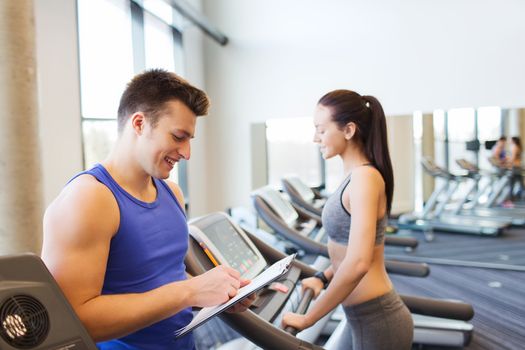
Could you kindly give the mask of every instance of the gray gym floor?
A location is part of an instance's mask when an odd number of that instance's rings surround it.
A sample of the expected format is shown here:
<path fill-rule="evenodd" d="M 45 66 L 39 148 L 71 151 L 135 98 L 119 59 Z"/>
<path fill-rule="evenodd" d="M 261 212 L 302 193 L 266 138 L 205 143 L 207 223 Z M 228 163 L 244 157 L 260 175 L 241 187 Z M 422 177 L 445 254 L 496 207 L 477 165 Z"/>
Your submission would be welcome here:
<path fill-rule="evenodd" d="M 474 326 L 474 334 L 471 344 L 464 349 L 472 350 L 491 349 L 524 349 L 525 339 L 525 272 L 436 265 L 431 265 L 431 274 L 426 278 L 414 278 L 402 276 L 391 276 L 397 290 L 401 293 L 440 298 L 457 299 L 471 303 L 475 311 L 475 315 L 471 322 Z"/>
<path fill-rule="evenodd" d="M 425 241 L 425 237 L 422 232 L 400 230 L 399 235 L 408 235 L 419 239 L 419 245 L 413 252 L 406 252 L 397 247 L 385 247 L 385 254 L 390 258 L 395 258 L 407 261 L 420 261 L 440 263 L 449 263 L 453 265 L 476 265 L 478 262 L 480 267 L 484 265 L 512 269 L 520 271 L 525 271 L 525 228 L 510 228 L 499 236 L 483 236 L 442 232 L 435 232 L 433 240 L 430 242 Z"/>

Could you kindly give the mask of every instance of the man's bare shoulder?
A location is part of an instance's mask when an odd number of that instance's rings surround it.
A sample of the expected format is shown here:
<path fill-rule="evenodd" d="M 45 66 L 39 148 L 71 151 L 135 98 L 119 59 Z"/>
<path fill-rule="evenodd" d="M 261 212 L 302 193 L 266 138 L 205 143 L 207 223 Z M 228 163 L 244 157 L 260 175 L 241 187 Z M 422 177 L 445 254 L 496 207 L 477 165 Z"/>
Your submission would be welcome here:
<path fill-rule="evenodd" d="M 114 197 L 109 188 L 90 175 L 84 174 L 74 179 L 66 186 L 63 189 L 48 209 L 54 209 L 54 207 L 67 206 L 75 206 L 86 207 L 103 205 L 107 205 L 112 202 L 116 202 Z"/>
<path fill-rule="evenodd" d="M 44 228 L 52 228 L 52 232 L 56 231 L 59 226 L 70 232 L 75 232 L 96 229 L 95 232 L 105 232 L 114 231 L 113 228 L 118 227 L 119 215 L 119 210 L 117 202 L 109 188 L 90 175 L 85 174 L 77 177 L 69 183 L 49 206 L 46 211 L 44 217 Z"/>
<path fill-rule="evenodd" d="M 168 180 L 164 180 L 169 187 L 172 191 L 173 192 L 182 208 L 186 207 L 185 206 L 184 194 L 183 193 L 179 185 L 172 181 Z"/>

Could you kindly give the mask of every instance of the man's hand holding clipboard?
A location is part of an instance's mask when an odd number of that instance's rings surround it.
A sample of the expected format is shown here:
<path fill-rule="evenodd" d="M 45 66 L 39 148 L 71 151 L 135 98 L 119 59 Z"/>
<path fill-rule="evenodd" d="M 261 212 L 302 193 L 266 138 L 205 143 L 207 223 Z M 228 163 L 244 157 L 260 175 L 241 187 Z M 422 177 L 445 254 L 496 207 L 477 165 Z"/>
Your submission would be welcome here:
<path fill-rule="evenodd" d="M 175 332 L 176 337 L 182 336 L 204 323 L 208 320 L 229 308 L 239 304 L 238 308 L 246 308 L 246 305 L 250 305 L 252 301 L 246 300 L 245 304 L 240 304 L 244 299 L 250 296 L 254 297 L 254 293 L 265 286 L 276 280 L 288 271 L 295 257 L 295 253 L 278 261 L 262 272 L 250 282 L 239 289 L 237 294 L 225 303 L 216 306 L 203 308 L 186 327 L 181 328 Z"/>

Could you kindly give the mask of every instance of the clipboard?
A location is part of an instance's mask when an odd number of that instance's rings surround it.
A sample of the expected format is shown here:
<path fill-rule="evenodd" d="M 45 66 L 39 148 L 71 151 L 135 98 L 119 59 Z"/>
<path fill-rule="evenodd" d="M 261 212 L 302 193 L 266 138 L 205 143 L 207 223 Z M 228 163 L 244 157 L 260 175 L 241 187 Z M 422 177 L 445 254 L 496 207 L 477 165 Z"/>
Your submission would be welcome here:
<path fill-rule="evenodd" d="M 183 336 L 204 323 L 213 317 L 221 313 L 228 308 L 244 299 L 244 298 L 276 280 L 288 271 L 296 255 L 294 254 L 286 257 L 276 262 L 253 279 L 252 279 L 251 283 L 239 289 L 237 295 L 224 303 L 216 306 L 203 308 L 199 312 L 188 325 L 174 332 L 176 338 Z"/>

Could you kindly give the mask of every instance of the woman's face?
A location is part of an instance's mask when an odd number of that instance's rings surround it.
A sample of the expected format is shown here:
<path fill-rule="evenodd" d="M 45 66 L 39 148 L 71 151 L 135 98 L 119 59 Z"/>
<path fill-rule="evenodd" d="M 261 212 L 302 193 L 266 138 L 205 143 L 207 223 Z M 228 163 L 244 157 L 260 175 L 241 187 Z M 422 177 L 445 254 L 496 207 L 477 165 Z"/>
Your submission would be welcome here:
<path fill-rule="evenodd" d="M 313 142 L 318 144 L 321 152 L 324 159 L 328 159 L 343 153 L 348 144 L 347 140 L 345 138 L 345 134 L 342 130 L 338 128 L 337 124 L 333 121 L 330 108 L 318 104 L 314 113 L 314 120 L 315 132 Z"/>

